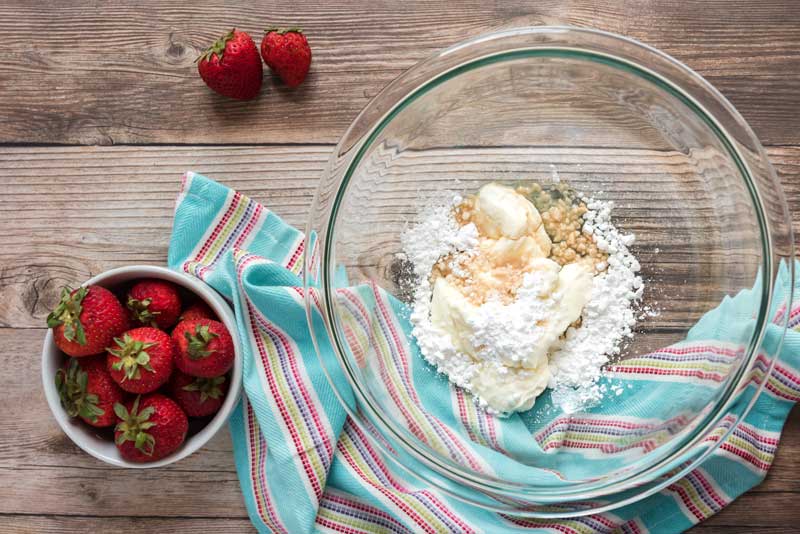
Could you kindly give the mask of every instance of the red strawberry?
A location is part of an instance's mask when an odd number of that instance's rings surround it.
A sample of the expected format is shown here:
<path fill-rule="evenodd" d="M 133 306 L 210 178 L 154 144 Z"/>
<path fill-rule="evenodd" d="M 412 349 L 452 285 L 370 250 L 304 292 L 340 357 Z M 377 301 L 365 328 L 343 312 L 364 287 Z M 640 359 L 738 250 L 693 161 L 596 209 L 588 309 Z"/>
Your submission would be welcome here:
<path fill-rule="evenodd" d="M 217 412 L 221 406 L 228 388 L 228 382 L 225 375 L 213 378 L 197 378 L 176 370 L 170 382 L 170 391 L 173 399 L 181 406 L 189 417 L 199 417 L 211 415 Z"/>
<path fill-rule="evenodd" d="M 259 92 L 262 84 L 263 74 L 263 69 L 255 43 L 247 33 L 232 29 L 203 52 L 198 59 L 198 70 L 201 77 L 210 88 L 218 93 L 235 99 L 246 100 L 254 98 Z"/>
<path fill-rule="evenodd" d="M 107 358 L 107 367 L 111 376 L 120 386 L 123 390 L 134 393 L 149 393 L 159 388 L 169 380 L 173 367 L 173 355 L 175 347 L 169 335 L 157 329 L 150 327 L 142 327 L 127 331 L 120 337 L 114 339 L 115 347 L 109 347 Z"/>
<path fill-rule="evenodd" d="M 288 87 L 295 87 L 301 84 L 305 79 L 310 67 L 312 56 L 308 41 L 300 28 L 293 28 L 282 30 L 275 28 L 271 28 L 266 30 L 260 49 L 261 55 L 268 67 L 276 73 Z"/>
<path fill-rule="evenodd" d="M 179 321 L 191 320 L 204 318 L 216 320 L 216 315 L 206 303 L 201 301 L 199 301 L 184 309 L 179 318 Z"/>
<path fill-rule="evenodd" d="M 140 281 L 133 286 L 128 293 L 126 304 L 131 313 L 133 320 L 142 324 L 163 329 L 169 328 L 176 323 L 180 314 L 182 303 L 176 286 L 166 281 L 155 279 L 146 279 Z"/>
<path fill-rule="evenodd" d="M 178 324 L 172 332 L 172 339 L 176 346 L 175 359 L 175 366 L 183 372 L 193 376 L 211 378 L 225 374 L 232 367 L 234 360 L 234 351 L 232 338 L 224 325 L 220 322 L 208 319 L 187 320 Z"/>
<path fill-rule="evenodd" d="M 65 366 L 56 372 L 55 382 L 62 406 L 70 417 L 79 417 L 87 423 L 96 427 L 105 427 L 113 425 L 116 421 L 113 409 L 114 404 L 123 400 L 124 393 L 111 378 L 106 369 L 102 357 L 79 359 L 71 358 Z"/>
<path fill-rule="evenodd" d="M 115 428 L 115 443 L 121 454 L 127 460 L 137 462 L 155 461 L 168 455 L 174 451 L 184 442 L 188 429 L 188 419 L 182 409 L 172 400 L 162 394 L 152 394 L 144 397 L 139 396 L 125 407 L 120 403 L 115 404 L 114 409 L 118 422 Z"/>
<path fill-rule="evenodd" d="M 67 287 L 62 288 L 61 301 L 47 317 L 47 326 L 53 329 L 54 340 L 57 346 L 69 356 L 80 357 L 102 353 L 115 337 L 128 328 L 129 324 L 127 314 L 115 295 L 103 287 L 93 285 L 80 287 L 74 291 Z"/>

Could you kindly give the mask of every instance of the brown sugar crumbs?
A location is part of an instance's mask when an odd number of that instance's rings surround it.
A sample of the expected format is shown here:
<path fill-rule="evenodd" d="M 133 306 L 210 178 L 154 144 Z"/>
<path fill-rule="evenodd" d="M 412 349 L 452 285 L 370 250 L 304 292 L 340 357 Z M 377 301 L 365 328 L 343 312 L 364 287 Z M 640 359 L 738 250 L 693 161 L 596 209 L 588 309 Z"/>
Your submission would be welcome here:
<path fill-rule="evenodd" d="M 468 224 L 472 220 L 472 215 L 475 209 L 475 195 L 469 195 L 459 204 L 454 209 L 454 216 L 458 224 L 461 226 Z"/>
<path fill-rule="evenodd" d="M 592 236 L 582 231 L 583 216 L 588 210 L 584 202 L 578 198 L 574 191 L 561 181 L 546 190 L 538 183 L 516 187 L 517 192 L 528 197 L 540 213 L 545 230 L 553 243 L 549 258 L 561 265 L 584 261 L 596 272 L 603 270 L 597 267 L 606 265 L 608 255 L 598 248 Z"/>

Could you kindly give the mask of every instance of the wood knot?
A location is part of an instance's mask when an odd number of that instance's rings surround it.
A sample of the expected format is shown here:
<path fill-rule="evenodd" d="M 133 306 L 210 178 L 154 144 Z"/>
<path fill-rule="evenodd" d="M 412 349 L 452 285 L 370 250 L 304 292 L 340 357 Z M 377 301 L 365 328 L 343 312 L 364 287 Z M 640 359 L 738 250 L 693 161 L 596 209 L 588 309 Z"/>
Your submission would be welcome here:
<path fill-rule="evenodd" d="M 182 57 L 184 54 L 186 49 L 185 46 L 180 43 L 171 42 L 166 52 L 169 57 L 178 58 Z"/>
<path fill-rule="evenodd" d="M 195 49 L 190 45 L 188 45 L 175 36 L 174 32 L 171 32 L 168 37 L 167 44 L 164 54 L 167 63 L 174 65 L 187 64 L 195 59 Z"/>
<path fill-rule="evenodd" d="M 99 499 L 99 494 L 96 488 L 84 482 L 79 482 L 79 488 L 81 489 L 81 493 L 85 495 L 91 503 L 98 503 Z"/>

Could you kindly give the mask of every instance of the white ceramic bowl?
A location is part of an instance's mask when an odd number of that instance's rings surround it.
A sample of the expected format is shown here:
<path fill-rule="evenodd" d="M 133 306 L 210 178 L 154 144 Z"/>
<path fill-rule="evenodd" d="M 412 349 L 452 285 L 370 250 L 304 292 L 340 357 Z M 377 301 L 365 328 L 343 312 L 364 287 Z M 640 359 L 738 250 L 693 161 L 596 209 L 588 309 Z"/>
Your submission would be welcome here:
<path fill-rule="evenodd" d="M 84 285 L 98 285 L 111 289 L 135 279 L 150 278 L 162 279 L 181 286 L 201 299 L 213 310 L 232 335 L 235 352 L 234 365 L 230 372 L 230 386 L 220 410 L 199 432 L 187 438 L 183 445 L 171 454 L 157 461 L 142 463 L 131 462 L 122 458 L 113 441 L 100 437 L 97 431 L 77 418 L 70 418 L 63 409 L 54 382 L 55 373 L 67 358 L 54 343 L 52 330 L 47 330 L 42 353 L 42 377 L 45 394 L 50 409 L 61 428 L 73 442 L 86 452 L 98 459 L 115 466 L 134 468 L 150 468 L 164 466 L 175 462 L 195 452 L 209 441 L 226 422 L 238 400 L 241 391 L 242 375 L 241 347 L 239 342 L 234 314 L 225 300 L 212 289 L 197 279 L 162 267 L 141 265 L 117 268 L 102 273 L 88 280 Z"/>

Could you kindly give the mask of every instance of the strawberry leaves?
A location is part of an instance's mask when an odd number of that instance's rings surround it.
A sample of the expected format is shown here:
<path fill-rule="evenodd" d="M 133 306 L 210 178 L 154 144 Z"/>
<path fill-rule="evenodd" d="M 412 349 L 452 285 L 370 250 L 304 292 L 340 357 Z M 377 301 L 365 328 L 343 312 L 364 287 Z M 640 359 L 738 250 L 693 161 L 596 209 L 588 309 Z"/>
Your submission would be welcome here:
<path fill-rule="evenodd" d="M 118 348 L 108 348 L 109 353 L 119 358 L 117 361 L 112 364 L 111 368 L 116 371 L 124 370 L 125 375 L 122 380 L 137 380 L 141 378 L 141 374 L 140 367 L 154 374 L 154 370 L 150 365 L 150 355 L 145 351 L 158 343 L 146 343 L 135 339 L 126 333 L 122 339 L 118 338 L 113 338 Z"/>
<path fill-rule="evenodd" d="M 79 319 L 82 309 L 82 304 L 83 300 L 88 293 L 88 288 L 81 286 L 75 292 L 67 286 L 62 287 L 61 300 L 54 310 L 47 317 L 47 327 L 54 328 L 64 324 L 64 330 L 63 334 L 66 339 L 70 341 L 76 341 L 83 346 L 87 343 L 83 326 Z"/>
<path fill-rule="evenodd" d="M 130 311 L 133 318 L 143 324 L 150 325 L 154 327 L 157 327 L 155 320 L 157 315 L 161 313 L 160 311 L 154 311 L 149 308 L 153 299 L 147 298 L 139 300 L 129 296 L 126 302 L 126 306 Z"/>
<path fill-rule="evenodd" d="M 188 342 L 188 355 L 191 360 L 196 360 L 208 357 L 214 350 L 207 350 L 208 343 L 219 335 L 210 331 L 209 326 L 197 324 L 196 326 L 194 335 L 189 332 L 185 332 L 185 337 Z"/>
<path fill-rule="evenodd" d="M 181 388 L 183 391 L 200 392 L 200 402 L 202 403 L 209 399 L 219 399 L 223 393 L 220 387 L 226 380 L 226 376 L 218 376 L 220 377 L 208 378 L 197 378 L 192 382 Z"/>
<path fill-rule="evenodd" d="M 226 45 L 228 41 L 234 37 L 235 28 L 217 40 L 200 55 L 194 62 L 210 61 L 213 56 L 216 55 L 220 64 L 222 62 Z"/>
<path fill-rule="evenodd" d="M 79 416 L 96 423 L 98 417 L 104 415 L 105 411 L 98 406 L 99 400 L 96 394 L 87 393 L 88 379 L 88 374 L 82 370 L 76 360 L 72 360 L 66 369 L 59 369 L 55 376 L 55 384 L 62 406 L 70 417 Z"/>
<path fill-rule="evenodd" d="M 120 403 L 114 404 L 114 411 L 120 421 L 115 428 L 115 432 L 119 432 L 114 441 L 118 446 L 127 441 L 133 441 L 136 448 L 148 456 L 152 456 L 155 448 L 155 439 L 150 433 L 145 432 L 158 424 L 149 420 L 151 416 L 155 413 L 155 408 L 150 406 L 138 412 L 141 396 L 137 396 L 129 412 L 125 406 Z"/>
<path fill-rule="evenodd" d="M 303 32 L 302 28 L 298 27 L 291 27 L 283 29 L 278 27 L 268 27 L 265 31 L 265 33 L 271 33 L 273 32 L 282 35 L 292 32 L 293 33 L 301 33 Z"/>

